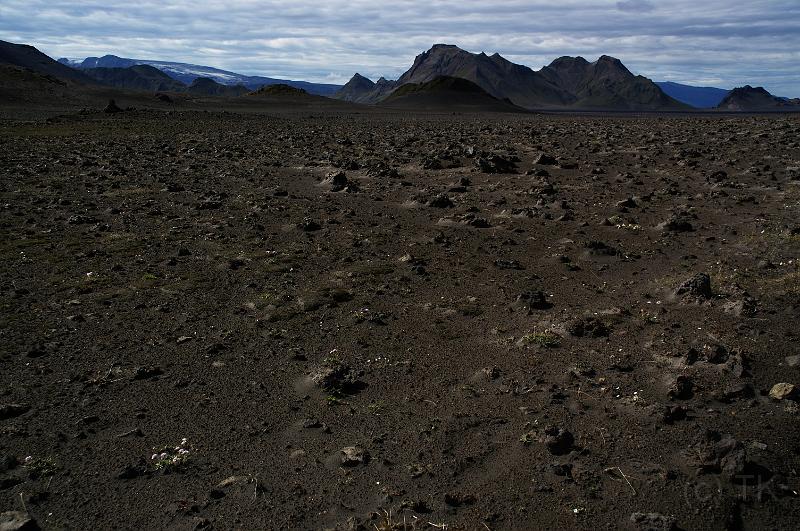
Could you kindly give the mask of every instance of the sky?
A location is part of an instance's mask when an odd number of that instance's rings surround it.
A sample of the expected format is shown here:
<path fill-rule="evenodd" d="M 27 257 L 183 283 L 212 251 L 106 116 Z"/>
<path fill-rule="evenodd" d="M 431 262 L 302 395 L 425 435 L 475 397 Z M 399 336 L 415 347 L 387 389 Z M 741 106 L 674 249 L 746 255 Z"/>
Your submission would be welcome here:
<path fill-rule="evenodd" d="M 382 76 L 393 80 L 410 67 L 415 56 L 437 43 L 454 44 L 472 52 L 500 53 L 509 60 L 538 69 L 562 55 L 580 55 L 591 61 L 604 54 L 619 58 L 632 71 L 655 80 L 725 88 L 759 84 L 777 96 L 800 97 L 800 0 L 625 0 L 621 1 L 561 0 L 557 2 L 534 0 L 424 0 L 290 0 L 0 0 L 0 40 L 31 44 L 52 57 L 81 58 L 109 54 L 140 59 L 155 59 L 208 65 L 245 74 L 343 84 L 357 71 L 374 80 Z"/>

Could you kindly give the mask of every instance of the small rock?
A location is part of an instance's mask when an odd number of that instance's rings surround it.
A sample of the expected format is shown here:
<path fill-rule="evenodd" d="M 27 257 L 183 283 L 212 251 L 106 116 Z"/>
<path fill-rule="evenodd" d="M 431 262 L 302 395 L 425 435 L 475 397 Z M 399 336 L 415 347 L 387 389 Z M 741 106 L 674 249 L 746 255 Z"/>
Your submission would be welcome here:
<path fill-rule="evenodd" d="M 689 297 L 697 299 L 710 299 L 713 294 L 711 288 L 711 284 L 709 275 L 705 273 L 699 273 L 684 281 L 675 291 L 675 295 L 678 297 Z"/>
<path fill-rule="evenodd" d="M 672 397 L 672 398 L 685 400 L 691 398 L 693 395 L 693 383 L 690 378 L 684 375 L 680 375 L 672 379 L 668 387 L 668 396 Z"/>
<path fill-rule="evenodd" d="M 547 301 L 546 295 L 540 291 L 525 291 L 518 296 L 513 306 L 515 308 L 531 313 L 530 310 L 546 310 L 552 308 L 554 305 Z"/>
<path fill-rule="evenodd" d="M 574 437 L 570 432 L 555 426 L 547 426 L 544 431 L 545 436 L 543 442 L 550 453 L 554 455 L 562 455 L 568 453 L 571 449 L 574 443 Z"/>
<path fill-rule="evenodd" d="M 656 513 L 633 513 L 630 518 L 630 523 L 632 524 L 632 528 L 641 531 L 672 531 L 676 530 L 676 518 L 673 516 L 668 516 Z"/>
<path fill-rule="evenodd" d="M 794 400 L 798 398 L 798 389 L 794 384 L 782 382 L 774 385 L 769 392 L 769 397 L 775 400 L 783 400 L 787 399 Z"/>
<path fill-rule="evenodd" d="M 367 463 L 369 460 L 369 453 L 360 447 L 354 446 L 342 448 L 341 453 L 342 456 L 340 462 L 342 466 L 348 467 L 352 467 Z"/>
<path fill-rule="evenodd" d="M 446 504 L 452 507 L 458 507 L 466 505 L 473 505 L 477 500 L 476 496 L 471 494 L 451 493 L 446 493 L 444 499 Z"/>
<path fill-rule="evenodd" d="M 549 155 L 543 153 L 539 155 L 539 156 L 534 163 L 538 165 L 548 165 L 552 166 L 557 164 L 557 159 Z"/>
<path fill-rule="evenodd" d="M 0 405 L 0 420 L 3 420 L 20 416 L 30 410 L 30 406 L 21 404 L 11 403 L 13 404 L 8 404 Z"/>
<path fill-rule="evenodd" d="M 427 202 L 427 206 L 438 208 L 452 208 L 454 205 L 453 201 L 445 194 L 440 194 Z"/>
<path fill-rule="evenodd" d="M 592 317 L 577 319 L 570 324 L 567 330 L 572 336 L 579 337 L 594 337 L 592 338 L 606 337 L 610 334 L 610 330 L 603 322 L 596 318 Z"/>
<path fill-rule="evenodd" d="M 31 531 L 40 529 L 36 522 L 29 514 L 18 511 L 7 511 L 0 514 L 0 531 Z"/>
<path fill-rule="evenodd" d="M 114 99 L 110 99 L 108 105 L 104 108 L 104 112 L 109 113 L 118 113 L 123 111 L 124 110 L 119 107 L 118 107 Z"/>

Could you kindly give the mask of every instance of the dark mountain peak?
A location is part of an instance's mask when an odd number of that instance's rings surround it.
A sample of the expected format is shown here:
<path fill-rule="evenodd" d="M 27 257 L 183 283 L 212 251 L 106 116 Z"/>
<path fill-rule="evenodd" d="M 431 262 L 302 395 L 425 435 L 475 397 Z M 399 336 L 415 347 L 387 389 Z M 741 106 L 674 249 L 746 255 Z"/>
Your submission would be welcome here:
<path fill-rule="evenodd" d="M 7 64 L 29 69 L 39 73 L 56 77 L 63 80 L 68 80 L 86 84 L 96 84 L 93 80 L 81 72 L 54 60 L 34 47 L 29 45 L 12 43 L 0 40 L 0 63 Z"/>
<path fill-rule="evenodd" d="M 775 110 L 800 110 L 800 106 L 791 100 L 787 100 L 773 95 L 762 87 L 753 87 L 749 85 L 735 88 L 719 103 L 718 108 L 725 110 L 742 111 Z"/>
<path fill-rule="evenodd" d="M 556 69 L 576 69 L 574 68 L 584 69 L 591 64 L 584 58 L 580 56 L 575 57 L 569 56 L 562 56 L 552 61 L 548 66 L 549 68 Z"/>
<path fill-rule="evenodd" d="M 385 77 L 380 77 L 378 81 L 377 80 L 376 85 L 381 85 L 394 84 L 394 81 L 387 80 Z"/>
<path fill-rule="evenodd" d="M 430 48 L 428 52 L 448 50 L 454 50 L 463 51 L 458 46 L 454 45 L 441 43 L 437 43 Z"/>
<path fill-rule="evenodd" d="M 343 88 L 348 87 L 370 88 L 374 86 L 374 84 L 371 80 L 360 74 L 356 73 L 348 82 Z"/>
<path fill-rule="evenodd" d="M 624 65 L 619 59 L 607 55 L 603 55 L 593 64 L 598 75 L 616 75 L 633 77 L 633 74 Z"/>
<path fill-rule="evenodd" d="M 753 95 L 772 96 L 764 87 L 753 87 L 749 85 L 746 85 L 742 87 L 738 87 L 733 89 L 730 94 L 736 95 L 753 94 Z"/>

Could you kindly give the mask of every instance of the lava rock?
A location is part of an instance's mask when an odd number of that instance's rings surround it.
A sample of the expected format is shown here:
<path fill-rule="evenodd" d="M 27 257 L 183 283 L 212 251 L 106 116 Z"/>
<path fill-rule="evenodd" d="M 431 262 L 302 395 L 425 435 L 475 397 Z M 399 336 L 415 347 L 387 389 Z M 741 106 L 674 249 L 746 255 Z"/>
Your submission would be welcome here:
<path fill-rule="evenodd" d="M 354 467 L 360 465 L 367 464 L 370 458 L 369 452 L 357 446 L 351 446 L 340 449 L 341 456 L 340 465 L 347 467 Z"/>
<path fill-rule="evenodd" d="M 3 420 L 20 416 L 30 410 L 30 406 L 21 404 L 12 403 L 8 404 L 0 405 L 0 420 Z"/>
<path fill-rule="evenodd" d="M 592 338 L 607 337 L 610 333 L 609 328 L 600 320 L 594 317 L 588 317 L 586 318 L 577 319 L 568 326 L 567 330 L 572 336 L 579 337 L 594 337 Z"/>
<path fill-rule="evenodd" d="M 547 154 L 541 153 L 534 163 L 538 165 L 545 165 L 554 166 L 558 162 L 556 158 Z"/>
<path fill-rule="evenodd" d="M 676 523 L 678 522 L 674 516 L 669 516 L 656 513 L 633 513 L 629 520 L 632 528 L 638 531 L 673 531 L 677 530 Z"/>
<path fill-rule="evenodd" d="M 116 113 L 123 112 L 122 108 L 118 107 L 114 99 L 110 99 L 107 105 L 104 109 L 103 111 L 106 113 Z"/>
<path fill-rule="evenodd" d="M 547 426 L 544 431 L 544 436 L 543 443 L 550 453 L 554 455 L 562 455 L 568 453 L 571 449 L 574 443 L 574 437 L 570 432 L 561 428 L 554 426 Z"/>
<path fill-rule="evenodd" d="M 713 295 L 711 288 L 711 283 L 709 275 L 705 273 L 699 273 L 684 281 L 678 286 L 674 292 L 676 297 L 692 298 L 697 299 L 710 299 Z"/>
<path fill-rule="evenodd" d="M 798 397 L 798 389 L 796 385 L 789 383 L 783 382 L 774 385 L 769 392 L 769 397 L 775 400 L 783 400 L 787 399 L 796 400 Z"/>
<path fill-rule="evenodd" d="M 34 519 L 26 512 L 25 513 L 18 511 L 7 511 L 0 514 L 0 531 L 32 531 L 39 530 L 40 528 Z"/>
<path fill-rule="evenodd" d="M 672 379 L 668 387 L 668 394 L 671 398 L 684 400 L 689 399 L 693 396 L 693 383 L 690 378 L 684 375 L 680 375 Z"/>
<path fill-rule="evenodd" d="M 547 310 L 553 307 L 553 304 L 547 301 L 546 295 L 541 291 L 526 291 L 517 296 L 515 303 L 511 306 L 515 309 L 518 309 L 528 313 L 528 314 L 532 313 L 531 310 Z"/>

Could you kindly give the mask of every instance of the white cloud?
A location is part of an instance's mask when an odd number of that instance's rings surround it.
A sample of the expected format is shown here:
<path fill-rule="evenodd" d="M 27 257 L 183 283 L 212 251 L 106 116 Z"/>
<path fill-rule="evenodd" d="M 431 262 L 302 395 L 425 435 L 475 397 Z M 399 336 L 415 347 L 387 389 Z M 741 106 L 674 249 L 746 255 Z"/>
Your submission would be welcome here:
<path fill-rule="evenodd" d="M 79 58 L 110 53 L 122 56 L 198 63 L 251 74 L 326 82 L 344 82 L 356 71 L 374 76 L 396 77 L 410 66 L 414 56 L 438 42 L 452 43 L 473 51 L 496 52 L 537 69 L 560 55 L 582 55 L 590 59 L 606 53 L 620 58 L 631 70 L 657 80 L 716 80 L 724 87 L 760 83 L 776 94 L 800 97 L 800 3 L 795 0 L 726 0 L 656 2 L 644 0 L 563 0 L 559 2 L 518 0 L 491 2 L 468 0 L 415 1 L 341 0 L 229 0 L 225 2 L 194 0 L 1 0 L 0 5 L 0 39 L 33 44 L 51 56 Z"/>

